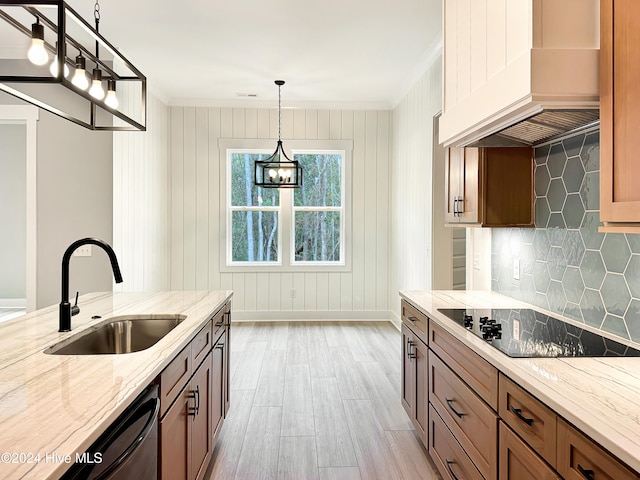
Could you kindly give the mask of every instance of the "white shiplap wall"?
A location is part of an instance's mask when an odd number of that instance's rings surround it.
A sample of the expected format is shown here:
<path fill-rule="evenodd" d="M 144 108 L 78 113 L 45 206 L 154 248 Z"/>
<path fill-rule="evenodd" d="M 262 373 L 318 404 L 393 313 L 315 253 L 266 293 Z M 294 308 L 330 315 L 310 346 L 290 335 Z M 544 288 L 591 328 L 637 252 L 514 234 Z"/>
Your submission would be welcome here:
<path fill-rule="evenodd" d="M 286 140 L 302 140 L 331 139 L 353 141 L 352 163 L 352 269 L 347 272 L 273 272 L 228 273 L 220 271 L 220 242 L 224 242 L 224 201 L 220 187 L 220 177 L 225 154 L 219 150 L 219 139 L 273 139 L 274 148 L 278 130 L 277 109 L 185 107 L 171 107 L 170 114 L 170 283 L 170 289 L 233 289 L 235 319 L 274 319 L 300 318 L 303 311 L 305 318 L 389 318 L 388 256 L 390 217 L 390 149 L 391 113 L 387 111 L 316 110 L 282 109 L 282 137 L 286 147 Z M 297 296 L 290 299 L 290 291 L 295 285 Z"/>
<path fill-rule="evenodd" d="M 401 101 L 393 111 L 393 147 L 391 171 L 392 175 L 391 192 L 391 229 L 389 287 L 389 306 L 395 320 L 399 321 L 399 290 L 432 289 L 432 276 L 438 273 L 432 271 L 432 255 L 437 255 L 432 250 L 433 219 L 432 190 L 432 181 L 444 182 L 444 179 L 432 179 L 433 164 L 432 157 L 433 117 L 441 110 L 442 96 L 442 77 L 441 56 L 437 56 L 422 77 Z"/>
<path fill-rule="evenodd" d="M 170 289 L 169 268 L 170 247 L 168 235 L 169 221 L 169 157 L 169 108 L 153 95 L 147 95 L 147 132 L 113 132 L 113 164 L 114 204 L 113 245 L 119 260 L 124 282 L 114 287 L 114 291 L 158 291 Z"/>

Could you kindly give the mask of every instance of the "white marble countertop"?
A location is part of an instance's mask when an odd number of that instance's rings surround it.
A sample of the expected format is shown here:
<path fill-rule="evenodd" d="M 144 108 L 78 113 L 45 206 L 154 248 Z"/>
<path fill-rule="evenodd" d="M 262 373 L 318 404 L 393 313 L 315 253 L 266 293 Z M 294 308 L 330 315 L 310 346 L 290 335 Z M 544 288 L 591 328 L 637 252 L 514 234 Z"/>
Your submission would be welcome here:
<path fill-rule="evenodd" d="M 640 473 L 640 358 L 510 358 L 475 335 L 438 312 L 437 308 L 530 308 L 561 319 L 584 328 L 589 328 L 559 315 L 493 292 L 483 291 L 400 291 L 401 296 L 524 388 L 631 467 Z M 628 343 L 636 348 L 638 344 Z"/>
<path fill-rule="evenodd" d="M 0 479 L 56 479 L 71 466 L 60 459 L 82 453 L 191 340 L 198 330 L 232 295 L 232 291 L 196 292 L 175 291 L 152 293 L 95 293 L 82 296 L 79 301 L 80 313 L 72 318 L 72 332 L 58 333 L 58 305 L 52 306 L 0 324 Z M 153 346 L 140 352 L 117 355 L 51 355 L 43 353 L 46 348 L 76 334 L 88 326 L 115 316 L 134 314 L 181 314 L 188 317 Z M 92 320 L 93 315 L 100 315 L 102 319 Z"/>

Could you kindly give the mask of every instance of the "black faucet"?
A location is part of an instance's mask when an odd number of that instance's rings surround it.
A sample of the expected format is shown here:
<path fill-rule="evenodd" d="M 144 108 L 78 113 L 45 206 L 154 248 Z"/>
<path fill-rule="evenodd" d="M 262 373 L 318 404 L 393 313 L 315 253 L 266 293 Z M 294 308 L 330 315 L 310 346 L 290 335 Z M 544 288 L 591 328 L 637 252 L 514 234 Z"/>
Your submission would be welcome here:
<path fill-rule="evenodd" d="M 100 247 L 106 252 L 109 257 L 116 283 L 122 283 L 122 277 L 115 253 L 110 245 L 100 239 L 94 238 L 85 238 L 73 242 L 66 250 L 62 259 L 62 298 L 59 307 L 59 332 L 66 332 L 71 331 L 71 317 L 78 314 L 80 310 L 77 304 L 77 294 L 76 297 L 76 304 L 72 307 L 69 301 L 69 266 L 71 257 L 74 251 L 79 247 L 83 245 L 92 244 Z"/>

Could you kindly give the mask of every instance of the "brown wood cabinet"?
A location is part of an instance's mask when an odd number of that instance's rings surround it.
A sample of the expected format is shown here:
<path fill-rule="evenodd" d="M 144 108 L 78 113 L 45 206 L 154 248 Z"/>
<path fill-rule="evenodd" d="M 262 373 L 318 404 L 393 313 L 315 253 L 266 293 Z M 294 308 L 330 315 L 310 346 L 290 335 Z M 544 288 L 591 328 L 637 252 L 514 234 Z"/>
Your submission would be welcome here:
<path fill-rule="evenodd" d="M 159 443 L 160 455 L 160 477 L 164 480 L 202 480 L 211 459 L 215 442 L 218 437 L 229 408 L 229 347 L 231 310 L 229 303 L 216 313 L 206 325 L 196 334 L 192 340 L 163 371 L 159 377 L 161 405 L 160 414 L 160 439 Z"/>
<path fill-rule="evenodd" d="M 500 422 L 500 480 L 561 480 L 557 473 L 539 457 L 515 434 L 502 422 Z"/>
<path fill-rule="evenodd" d="M 403 358 L 402 373 L 402 404 L 422 441 L 426 446 L 428 431 L 428 350 L 425 344 L 403 323 L 401 327 L 402 337 L 402 352 Z"/>
<path fill-rule="evenodd" d="M 640 138 L 637 133 L 637 127 L 640 123 L 640 97 L 637 87 L 640 83 L 640 62 L 638 62 L 638 46 L 640 42 L 640 3 L 636 0 L 601 0 L 600 7 L 600 188 L 600 219 L 605 225 L 600 230 L 640 233 L 640 162 L 637 153 L 640 148 Z"/>
<path fill-rule="evenodd" d="M 623 464 L 583 434 L 561 419 L 558 422 L 558 470 L 565 480 L 640 480 L 640 475 L 631 471 Z"/>
<path fill-rule="evenodd" d="M 533 164 L 533 150 L 527 147 L 491 148 L 462 148 L 452 147 L 447 149 L 445 175 L 445 223 L 450 226 L 515 227 L 533 227 L 534 221 Z"/>

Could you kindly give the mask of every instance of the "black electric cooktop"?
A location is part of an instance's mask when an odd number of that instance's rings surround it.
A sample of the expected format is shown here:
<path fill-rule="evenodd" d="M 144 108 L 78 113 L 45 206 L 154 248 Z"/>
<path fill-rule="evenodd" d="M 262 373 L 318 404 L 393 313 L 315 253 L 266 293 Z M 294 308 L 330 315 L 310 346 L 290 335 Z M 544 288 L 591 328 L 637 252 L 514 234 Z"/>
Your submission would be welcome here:
<path fill-rule="evenodd" d="M 628 346 L 583 329 L 558 319 L 530 309 L 438 309 L 438 311 L 485 340 L 510 357 L 585 357 L 640 356 L 640 351 Z"/>

